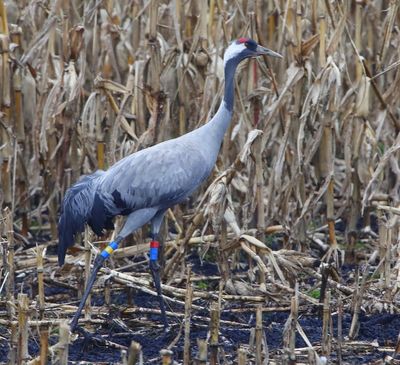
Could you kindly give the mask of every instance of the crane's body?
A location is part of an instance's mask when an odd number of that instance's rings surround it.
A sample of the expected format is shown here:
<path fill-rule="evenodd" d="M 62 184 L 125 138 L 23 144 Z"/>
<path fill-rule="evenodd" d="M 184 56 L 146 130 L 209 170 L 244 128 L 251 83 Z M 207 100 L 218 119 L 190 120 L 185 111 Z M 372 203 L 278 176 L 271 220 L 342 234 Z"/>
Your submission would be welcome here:
<path fill-rule="evenodd" d="M 162 299 L 158 267 L 158 235 L 163 217 L 167 209 L 184 200 L 209 176 L 215 164 L 224 135 L 232 117 L 234 93 L 234 75 L 237 66 L 243 59 L 263 54 L 280 57 L 280 55 L 258 45 L 252 39 L 242 38 L 231 44 L 225 53 L 224 61 L 225 71 L 225 89 L 223 101 L 214 117 L 205 125 L 180 137 L 160 143 L 132 154 L 120 160 L 106 171 L 98 171 L 82 178 L 66 192 L 59 224 L 59 243 L 58 254 L 60 266 L 64 263 L 67 248 L 73 245 L 75 236 L 79 232 L 83 231 L 85 223 L 89 224 L 95 233 L 99 235 L 106 229 L 113 229 L 113 218 L 118 215 L 127 216 L 126 222 L 114 241 L 96 258 L 92 274 L 77 312 L 71 324 L 71 330 L 75 329 L 81 311 L 95 279 L 97 272 L 105 260 L 118 246 L 121 240 L 145 224 L 151 221 L 152 242 L 150 256 L 150 266 L 158 293 L 165 326 L 167 325 L 164 304 Z"/>
<path fill-rule="evenodd" d="M 64 209 L 68 209 L 70 215 L 62 215 L 60 222 L 60 241 L 59 256 L 60 264 L 64 263 L 65 251 L 72 243 L 75 233 L 83 230 L 86 221 L 97 235 L 101 235 L 104 229 L 113 229 L 112 219 L 118 215 L 130 215 L 134 213 L 129 222 L 129 234 L 153 219 L 158 223 L 157 218 L 161 218 L 166 210 L 176 204 L 181 202 L 193 192 L 210 174 L 214 166 L 222 139 L 216 145 L 212 122 L 208 123 L 194 131 L 175 139 L 169 140 L 139 151 L 124 158 L 105 171 L 100 170 L 93 174 L 82 178 L 66 195 L 64 202 Z M 222 106 L 221 113 L 231 113 Z M 197 142 L 200 135 L 201 143 Z"/>

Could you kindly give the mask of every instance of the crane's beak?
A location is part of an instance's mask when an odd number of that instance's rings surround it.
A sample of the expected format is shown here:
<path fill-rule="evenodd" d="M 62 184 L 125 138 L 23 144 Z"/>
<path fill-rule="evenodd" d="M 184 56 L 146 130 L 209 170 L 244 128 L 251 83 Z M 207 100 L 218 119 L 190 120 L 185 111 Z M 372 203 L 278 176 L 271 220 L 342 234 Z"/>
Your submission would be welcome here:
<path fill-rule="evenodd" d="M 256 49 L 257 56 L 258 55 L 265 55 L 278 58 L 284 58 L 280 54 L 262 46 L 258 45 Z"/>

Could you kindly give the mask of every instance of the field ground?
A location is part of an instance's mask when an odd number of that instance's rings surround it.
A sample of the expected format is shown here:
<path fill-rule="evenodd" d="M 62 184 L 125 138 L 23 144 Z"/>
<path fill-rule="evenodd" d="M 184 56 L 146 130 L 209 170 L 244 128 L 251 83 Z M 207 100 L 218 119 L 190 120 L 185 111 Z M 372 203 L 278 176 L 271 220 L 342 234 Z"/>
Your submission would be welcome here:
<path fill-rule="evenodd" d="M 284 276 L 290 281 L 297 280 L 299 293 L 295 296 L 290 284 L 286 286 L 273 280 L 266 282 L 264 292 L 254 281 L 258 271 L 245 256 L 237 257 L 237 270 L 231 273 L 231 282 L 220 293 L 219 286 L 221 276 L 216 261 L 218 247 L 212 242 L 202 261 L 200 247 L 197 243 L 189 251 L 186 262 L 191 268 L 190 276 L 194 294 L 191 304 L 190 353 L 192 358 L 198 357 L 198 339 L 210 342 L 210 307 L 221 298 L 219 333 L 219 354 L 222 364 L 236 363 L 239 348 L 245 348 L 249 362 L 254 361 L 257 306 L 262 305 L 262 354 L 267 354 L 272 364 L 282 364 L 290 352 L 287 347 L 292 335 L 296 349 L 292 351 L 299 363 L 310 363 L 308 341 L 319 356 L 327 355 L 330 364 L 337 364 L 340 349 L 343 364 L 396 364 L 395 350 L 398 339 L 400 324 L 399 303 L 386 300 L 381 288 L 382 282 L 375 273 L 378 261 L 367 267 L 346 264 L 342 266 L 340 285 L 328 279 L 327 292 L 335 304 L 327 307 L 329 320 L 324 319 L 324 309 L 318 303 L 321 292 L 320 260 L 314 260 L 293 276 L 288 270 Z M 160 363 L 160 349 L 170 349 L 178 362 L 182 362 L 185 340 L 184 323 L 187 276 L 186 271 L 164 288 L 170 327 L 166 333 L 161 324 L 158 302 L 149 276 L 145 255 L 140 254 L 114 259 L 109 269 L 104 269 L 99 278 L 92 297 L 91 319 L 80 323 L 90 332 L 95 334 L 95 340 L 89 340 L 81 335 L 71 335 L 68 358 L 70 363 L 123 364 L 124 351 L 128 351 L 131 340 L 141 344 L 144 364 Z M 76 251 L 73 259 L 70 255 L 65 268 L 61 269 L 57 267 L 53 243 L 46 247 L 44 278 L 45 302 L 41 330 L 47 331 L 50 350 L 49 358 L 57 359 L 58 326 L 61 321 L 72 317 L 78 303 L 77 290 L 82 285 L 84 254 Z M 16 274 L 17 293 L 26 293 L 31 300 L 27 311 L 30 322 L 28 349 L 30 359 L 40 355 L 40 335 L 35 321 L 40 318 L 35 248 L 20 248 L 15 252 L 18 264 Z M 6 363 L 10 347 L 11 332 L 7 317 L 6 301 L 2 300 L 0 311 L 1 316 L 0 361 Z M 278 233 L 269 240 L 274 248 L 273 253 L 279 265 L 283 263 L 281 255 L 287 259 L 297 252 L 281 249 L 282 236 Z M 355 306 L 358 313 L 357 330 L 349 340 Z M 297 324 L 304 332 L 304 336 L 292 328 L 289 316 L 295 320 L 297 311 Z M 365 240 L 359 250 L 366 252 L 370 244 Z M 362 283 L 363 269 L 368 270 L 368 280 Z M 360 290 L 364 299 L 360 307 L 357 301 Z M 338 322 L 341 328 L 342 340 L 338 342 Z M 127 276 L 122 280 L 117 273 L 123 273 Z M 323 330 L 328 336 L 328 340 L 323 339 Z M 293 300 L 297 296 L 297 302 L 293 308 Z"/>

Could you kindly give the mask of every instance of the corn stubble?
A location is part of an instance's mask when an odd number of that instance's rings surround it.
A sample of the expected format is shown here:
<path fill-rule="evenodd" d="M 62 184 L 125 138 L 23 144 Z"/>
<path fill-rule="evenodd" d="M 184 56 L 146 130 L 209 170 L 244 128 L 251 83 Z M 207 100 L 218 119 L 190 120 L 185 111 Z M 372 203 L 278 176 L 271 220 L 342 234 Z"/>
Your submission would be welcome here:
<path fill-rule="evenodd" d="M 83 174 L 108 167 L 126 155 L 191 130 L 207 122 L 216 109 L 223 91 L 223 65 L 221 56 L 229 40 L 248 35 L 285 56 L 283 61 L 265 58 L 244 62 L 237 75 L 235 115 L 223 144 L 214 174 L 188 204 L 172 209 L 167 216 L 166 227 L 174 225 L 177 236 L 165 235 L 164 296 L 185 306 L 185 292 L 176 285 L 184 279 L 191 294 L 183 313 L 168 313 L 186 321 L 184 362 L 206 363 L 207 343 L 200 339 L 202 352 L 192 354 L 188 342 L 193 320 L 206 325 L 207 318 L 195 315 L 198 297 L 213 303 L 210 348 L 212 363 L 219 363 L 224 350 L 218 339 L 218 328 L 225 323 L 218 317 L 227 304 L 239 302 L 257 318 L 252 344 L 242 344 L 236 353 L 228 355 L 238 363 L 291 363 L 295 360 L 318 364 L 337 350 L 339 364 L 349 347 L 358 345 L 344 339 L 344 335 L 356 340 L 360 309 L 398 311 L 400 272 L 399 220 L 400 210 L 400 100 L 399 3 L 394 0 L 344 2 L 319 0 L 301 1 L 212 0 L 62 1 L 0 1 L 0 188 L 2 244 L 0 296 L 8 305 L 0 324 L 9 328 L 10 365 L 29 359 L 27 341 L 29 325 L 37 332 L 43 350 L 30 363 L 44 364 L 50 356 L 59 364 L 67 363 L 70 340 L 64 317 L 73 313 L 75 306 L 61 304 L 50 309 L 43 284 L 54 281 L 55 259 L 46 250 L 56 242 L 59 204 L 67 188 Z M 144 254 L 146 231 L 134 233 L 135 248 L 123 247 L 115 253 L 113 270 L 102 269 L 101 276 L 113 281 L 112 289 L 134 288 L 155 294 L 150 280 L 133 273 L 118 273 L 118 267 L 137 267 L 126 258 Z M 205 290 L 192 284 L 199 280 L 194 273 L 184 274 L 184 256 L 195 246 L 203 259 L 211 251 L 217 252 L 224 292 Z M 83 249 L 75 250 L 75 259 L 55 275 L 67 287 L 76 286 L 77 277 L 86 277 L 96 251 L 91 234 L 85 231 Z M 284 329 L 284 354 L 268 350 L 268 337 L 262 336 L 262 313 L 271 308 L 291 311 Z M 318 346 L 309 342 L 297 319 L 305 305 L 319 307 L 323 317 L 323 338 Z M 38 298 L 15 297 L 15 276 L 23 271 L 37 274 Z M 334 311 L 353 313 L 350 333 L 335 334 L 329 319 Z M 340 281 L 340 267 L 342 263 L 367 264 L 352 285 Z M 300 274 L 324 283 L 320 301 L 312 297 Z M 139 344 L 124 349 L 124 363 L 143 362 Z M 35 232 L 51 235 L 51 241 L 36 248 L 25 249 Z M 85 322 L 102 323 L 96 314 L 108 308 L 92 308 L 87 304 Z M 48 337 L 54 326 L 59 327 L 60 343 L 49 347 Z M 298 350 L 294 345 L 295 331 L 301 335 L 308 346 Z M 329 274 L 322 279 L 317 260 L 324 260 Z M 245 263 L 251 269 L 243 276 L 231 272 Z M 272 252 L 267 242 L 278 242 L 282 249 Z M 47 313 L 58 313 L 59 320 L 49 322 Z M 131 313 L 152 313 L 139 307 Z M 39 309 L 38 316 L 31 315 L 33 306 Z M 363 343 L 359 348 L 370 349 L 374 346 Z M 72 265 L 80 258 L 84 265 Z M 346 229 L 336 229 L 344 221 Z"/>

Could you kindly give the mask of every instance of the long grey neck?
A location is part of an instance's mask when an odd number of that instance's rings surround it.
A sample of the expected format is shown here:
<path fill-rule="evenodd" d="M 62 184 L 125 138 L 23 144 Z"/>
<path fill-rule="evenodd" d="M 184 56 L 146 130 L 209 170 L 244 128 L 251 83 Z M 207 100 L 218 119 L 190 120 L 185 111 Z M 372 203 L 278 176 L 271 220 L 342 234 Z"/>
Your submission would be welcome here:
<path fill-rule="evenodd" d="M 236 69 L 239 63 L 235 60 L 231 60 L 227 62 L 226 63 L 224 68 L 225 78 L 225 82 L 224 101 L 227 109 L 231 112 L 233 111 L 234 101 L 234 80 Z"/>
<path fill-rule="evenodd" d="M 234 60 L 229 60 L 225 65 L 225 74 L 224 97 L 216 113 L 212 119 L 204 126 L 207 131 L 218 146 L 217 145 L 218 152 L 225 133 L 230 123 L 232 116 L 233 112 L 234 98 L 234 77 L 238 62 Z"/>

